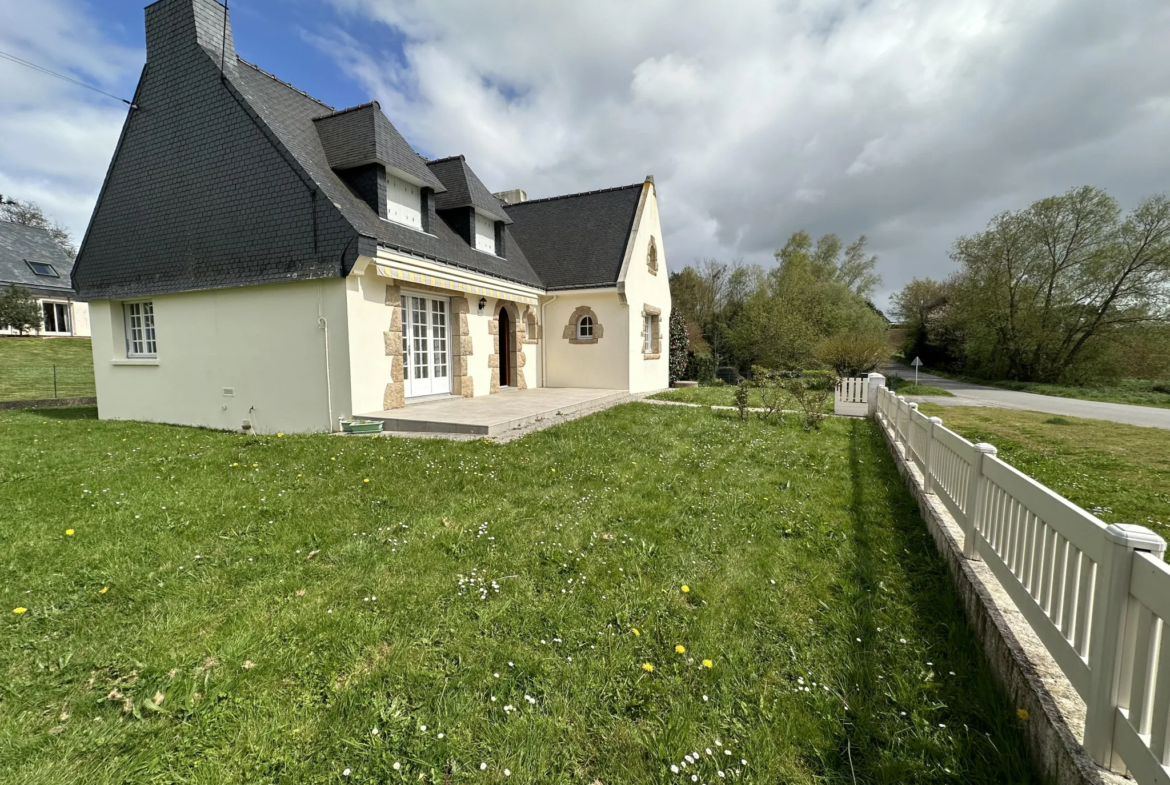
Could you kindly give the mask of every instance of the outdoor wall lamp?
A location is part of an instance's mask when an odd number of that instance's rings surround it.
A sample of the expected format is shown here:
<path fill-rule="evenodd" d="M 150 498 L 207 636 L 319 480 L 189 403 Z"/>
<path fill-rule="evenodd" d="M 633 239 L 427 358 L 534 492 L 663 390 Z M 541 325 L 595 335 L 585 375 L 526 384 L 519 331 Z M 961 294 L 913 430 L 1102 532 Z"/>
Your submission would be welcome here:
<path fill-rule="evenodd" d="M 483 315 L 482 314 L 486 306 L 486 299 L 483 297 L 481 297 L 478 303 L 478 308 L 479 314 Z"/>

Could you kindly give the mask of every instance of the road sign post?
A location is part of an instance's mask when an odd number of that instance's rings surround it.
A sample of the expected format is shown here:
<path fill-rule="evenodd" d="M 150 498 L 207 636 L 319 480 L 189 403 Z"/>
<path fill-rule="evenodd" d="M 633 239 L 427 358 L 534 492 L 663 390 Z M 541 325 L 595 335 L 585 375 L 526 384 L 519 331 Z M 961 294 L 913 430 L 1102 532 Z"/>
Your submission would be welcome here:
<path fill-rule="evenodd" d="M 918 383 L 918 379 L 919 367 L 923 365 L 920 357 L 916 356 L 911 364 L 915 371 L 915 385 L 919 384 Z"/>

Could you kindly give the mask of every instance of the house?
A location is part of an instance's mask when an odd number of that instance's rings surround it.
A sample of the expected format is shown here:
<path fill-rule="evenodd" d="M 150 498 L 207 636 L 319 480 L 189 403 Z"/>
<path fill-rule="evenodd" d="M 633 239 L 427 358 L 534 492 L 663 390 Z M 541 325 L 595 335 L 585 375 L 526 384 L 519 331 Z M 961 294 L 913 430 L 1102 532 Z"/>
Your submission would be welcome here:
<path fill-rule="evenodd" d="M 86 336 L 90 334 L 89 313 L 87 303 L 78 301 L 69 277 L 73 262 L 68 255 L 52 238 L 47 229 L 0 220 L 0 290 L 5 290 L 12 285 L 28 290 L 37 301 L 43 321 L 37 333 L 42 336 Z M 2 328 L 0 334 L 16 334 L 12 328 Z"/>
<path fill-rule="evenodd" d="M 146 62 L 72 276 L 80 297 L 90 303 L 99 416 L 234 428 L 248 422 L 257 432 L 333 430 L 339 418 L 397 408 L 433 397 L 481 397 L 537 387 L 601 388 L 639 392 L 667 387 L 668 371 L 662 335 L 670 315 L 670 299 L 654 181 L 530 201 L 521 189 L 493 194 L 462 155 L 428 161 L 413 150 L 376 103 L 336 110 L 236 56 L 228 10 L 214 0 L 160 0 L 146 8 Z"/>

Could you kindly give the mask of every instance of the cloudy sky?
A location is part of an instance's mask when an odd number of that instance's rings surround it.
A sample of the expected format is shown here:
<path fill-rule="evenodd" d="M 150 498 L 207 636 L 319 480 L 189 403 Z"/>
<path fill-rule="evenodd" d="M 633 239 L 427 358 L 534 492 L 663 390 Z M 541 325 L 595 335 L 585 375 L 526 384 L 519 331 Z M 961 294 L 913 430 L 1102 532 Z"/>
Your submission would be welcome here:
<path fill-rule="evenodd" d="M 654 173 L 663 214 L 666 255 L 673 270 L 704 256 L 772 264 L 772 253 L 794 230 L 868 236 L 885 282 L 878 303 L 912 277 L 946 275 L 953 238 L 983 227 L 992 214 L 1084 183 L 1104 186 L 1128 208 L 1144 195 L 1170 191 L 1170 5 L 1163 0 L 781 0 L 777 1 L 593 0 L 587 3 L 368 0 L 234 0 L 231 4 L 237 52 L 337 108 L 375 99 L 422 155 L 463 154 L 493 191 L 522 186 L 532 198 L 636 182 Z M 0 59 L 0 194 L 36 200 L 81 238 L 126 112 L 121 103 Z M 144 58 L 142 0 L 0 0 L 0 49 L 125 97 L 132 95 Z"/>

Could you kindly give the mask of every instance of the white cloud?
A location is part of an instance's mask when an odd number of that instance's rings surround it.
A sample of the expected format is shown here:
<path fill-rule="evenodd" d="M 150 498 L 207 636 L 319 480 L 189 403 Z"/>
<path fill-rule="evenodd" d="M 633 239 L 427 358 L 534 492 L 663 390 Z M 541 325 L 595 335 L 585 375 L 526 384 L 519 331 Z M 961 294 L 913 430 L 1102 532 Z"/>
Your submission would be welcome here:
<path fill-rule="evenodd" d="M 0 181 L 0 195 L 37 201 L 53 217 L 69 229 L 76 243 L 81 241 L 128 108 L 118 101 L 0 58 Z M 84 6 L 73 0 L 40 0 L 33 2 L 0 4 L 0 50 L 118 95 L 131 96 L 144 54 L 108 41 Z"/>
<path fill-rule="evenodd" d="M 588 4 L 398 0 L 332 0 L 343 13 L 389 25 L 406 37 L 405 69 L 329 32 L 316 37 L 383 105 L 391 119 L 429 154 L 463 153 L 491 188 L 521 187 L 538 196 L 637 182 L 648 172 L 657 175 L 670 265 L 677 268 L 703 255 L 767 262 L 794 229 L 869 236 L 890 290 L 916 275 L 946 275 L 948 247 L 957 234 L 980 229 L 994 212 L 1086 182 L 1102 185 L 1128 204 L 1170 182 L 1170 161 L 1159 154 L 1158 127 L 1164 130 L 1170 89 L 1170 8 L 1159 0 L 1015 2 L 1011 0 L 802 0 L 784 4 L 597 0 Z"/>

